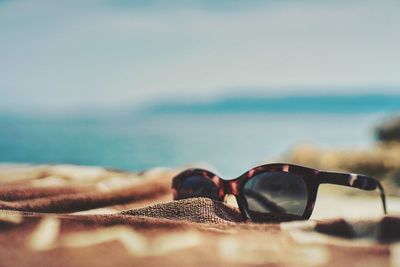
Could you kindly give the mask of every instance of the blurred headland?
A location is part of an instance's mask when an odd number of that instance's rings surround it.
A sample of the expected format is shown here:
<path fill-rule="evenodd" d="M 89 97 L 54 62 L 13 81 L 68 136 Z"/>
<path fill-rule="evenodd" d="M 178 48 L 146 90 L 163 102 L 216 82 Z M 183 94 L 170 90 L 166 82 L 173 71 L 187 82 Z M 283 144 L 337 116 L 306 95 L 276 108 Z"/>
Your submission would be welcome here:
<path fill-rule="evenodd" d="M 365 113 L 388 112 L 395 112 L 400 111 L 400 94 L 360 94 L 342 95 L 338 94 L 316 95 L 285 95 L 281 96 L 245 95 L 241 95 L 224 97 L 213 100 L 205 101 L 198 101 L 194 99 L 183 101 L 174 101 L 155 104 L 149 110 L 155 113 L 189 113 L 202 114 L 225 113 L 327 113 Z"/>

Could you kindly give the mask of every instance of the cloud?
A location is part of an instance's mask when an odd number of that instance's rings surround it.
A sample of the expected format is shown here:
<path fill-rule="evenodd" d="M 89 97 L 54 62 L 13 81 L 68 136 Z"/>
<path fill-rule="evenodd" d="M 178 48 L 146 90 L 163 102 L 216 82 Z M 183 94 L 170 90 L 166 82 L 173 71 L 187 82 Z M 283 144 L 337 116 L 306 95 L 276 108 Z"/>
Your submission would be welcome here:
<path fill-rule="evenodd" d="M 226 1 L 216 7 L 211 1 L 192 1 L 184 5 L 171 1 L 168 5 L 153 1 L 146 5 L 130 5 L 125 2 L 91 1 L 5 1 L 0 7 L 0 26 L 2 41 L 0 45 L 0 103 L 4 109 L 22 109 L 65 110 L 86 107 L 110 107 L 135 103 L 166 95 L 213 95 L 226 92 L 231 88 L 270 88 L 264 93 L 275 93 L 284 91 L 288 88 L 352 87 L 361 92 L 365 86 L 380 85 L 384 86 L 399 85 L 400 54 L 397 47 L 400 42 L 400 4 L 396 1 L 309 1 L 300 3 L 295 1 L 265 3 L 254 1 L 246 5 L 241 2 L 229 5 Z"/>

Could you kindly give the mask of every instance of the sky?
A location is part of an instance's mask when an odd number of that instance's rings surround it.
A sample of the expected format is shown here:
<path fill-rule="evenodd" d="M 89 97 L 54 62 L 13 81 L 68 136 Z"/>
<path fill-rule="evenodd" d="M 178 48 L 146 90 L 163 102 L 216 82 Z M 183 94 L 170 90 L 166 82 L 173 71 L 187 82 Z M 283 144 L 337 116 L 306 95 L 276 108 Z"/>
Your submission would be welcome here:
<path fill-rule="evenodd" d="M 103 0 L 71 1 L 35 0 L 20 1 L 0 0 L 0 112 L 66 112 L 82 109 L 107 109 L 122 106 L 136 105 L 175 97 L 204 99 L 235 93 L 244 94 L 249 92 L 269 95 L 301 93 L 362 93 L 379 90 L 383 92 L 400 92 L 400 0 L 331 1 L 157 1 L 107 1 Z"/>

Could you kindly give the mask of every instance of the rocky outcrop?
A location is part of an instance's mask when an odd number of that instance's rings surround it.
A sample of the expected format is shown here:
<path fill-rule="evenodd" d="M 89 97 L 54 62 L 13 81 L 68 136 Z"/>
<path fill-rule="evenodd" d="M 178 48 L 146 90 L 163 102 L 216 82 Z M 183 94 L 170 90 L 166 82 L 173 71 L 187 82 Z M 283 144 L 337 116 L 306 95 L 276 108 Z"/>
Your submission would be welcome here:
<path fill-rule="evenodd" d="M 378 140 L 384 142 L 388 142 L 393 141 L 400 142 L 400 115 L 397 116 L 392 118 L 386 121 L 377 127 L 375 131 L 376 131 L 376 135 Z"/>

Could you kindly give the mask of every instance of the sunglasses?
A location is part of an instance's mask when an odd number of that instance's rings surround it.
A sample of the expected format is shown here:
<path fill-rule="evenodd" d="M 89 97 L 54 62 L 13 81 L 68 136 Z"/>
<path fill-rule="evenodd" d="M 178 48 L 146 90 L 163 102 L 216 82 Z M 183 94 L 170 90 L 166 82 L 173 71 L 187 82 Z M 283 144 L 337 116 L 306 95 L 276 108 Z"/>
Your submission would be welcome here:
<path fill-rule="evenodd" d="M 332 184 L 356 188 L 368 191 L 379 190 L 384 212 L 386 215 L 386 204 L 384 190 L 380 182 L 376 179 L 365 175 L 322 171 L 306 167 L 289 164 L 276 163 L 259 166 L 252 169 L 235 179 L 226 180 L 209 171 L 201 169 L 188 169 L 182 172 L 173 178 L 172 186 L 173 196 L 175 200 L 197 197 L 206 197 L 214 200 L 223 201 L 226 195 L 230 194 L 235 196 L 241 213 L 245 221 L 260 222 L 302 220 L 308 219 L 311 215 L 314 208 L 318 190 L 319 184 Z"/>

